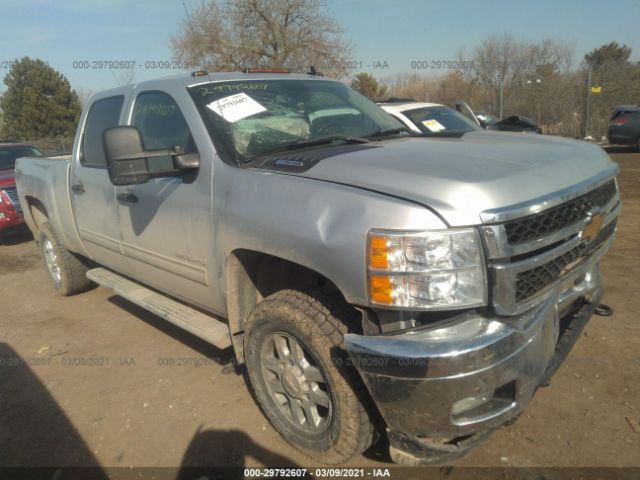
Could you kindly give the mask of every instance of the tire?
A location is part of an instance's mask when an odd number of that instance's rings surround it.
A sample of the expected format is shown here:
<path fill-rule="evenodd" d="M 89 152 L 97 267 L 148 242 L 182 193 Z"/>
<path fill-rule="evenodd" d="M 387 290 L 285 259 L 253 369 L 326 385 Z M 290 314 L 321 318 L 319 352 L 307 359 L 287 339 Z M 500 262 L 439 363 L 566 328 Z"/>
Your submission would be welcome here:
<path fill-rule="evenodd" d="M 245 333 L 245 357 L 248 374 L 255 396 L 263 412 L 275 429 L 293 446 L 314 460 L 327 464 L 339 464 L 366 450 L 372 444 L 374 431 L 369 411 L 370 401 L 364 386 L 341 346 L 347 327 L 339 318 L 344 316 L 346 305 L 339 295 L 310 295 L 291 290 L 283 290 L 265 298 L 251 313 Z"/>
<path fill-rule="evenodd" d="M 90 288 L 92 284 L 86 277 L 88 266 L 76 255 L 62 247 L 53 228 L 48 221 L 40 226 L 39 244 L 43 258 L 45 268 L 48 274 L 49 280 L 58 293 L 64 296 L 68 296 L 82 292 Z"/>

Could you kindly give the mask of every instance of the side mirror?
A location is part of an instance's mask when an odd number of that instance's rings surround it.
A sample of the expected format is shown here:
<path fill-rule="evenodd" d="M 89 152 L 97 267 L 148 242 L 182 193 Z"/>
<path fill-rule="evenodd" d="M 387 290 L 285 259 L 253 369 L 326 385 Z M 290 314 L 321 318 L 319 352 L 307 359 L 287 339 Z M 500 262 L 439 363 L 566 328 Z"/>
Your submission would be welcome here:
<path fill-rule="evenodd" d="M 199 168 L 199 154 L 185 154 L 182 149 L 145 150 L 139 128 L 130 126 L 121 126 L 105 130 L 103 134 L 103 142 L 109 175 L 112 185 L 122 186 L 142 184 L 153 178 L 170 176 L 185 170 L 193 170 Z M 161 171 L 152 170 L 149 165 L 148 158 L 168 157 L 172 158 L 174 169 Z"/>

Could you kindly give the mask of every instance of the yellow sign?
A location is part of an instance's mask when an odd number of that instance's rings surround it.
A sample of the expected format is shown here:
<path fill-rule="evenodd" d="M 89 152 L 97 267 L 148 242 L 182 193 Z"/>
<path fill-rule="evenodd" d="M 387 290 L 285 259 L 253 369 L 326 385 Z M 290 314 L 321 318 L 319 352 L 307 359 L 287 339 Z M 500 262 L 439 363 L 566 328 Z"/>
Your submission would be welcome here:
<path fill-rule="evenodd" d="M 601 93 L 602 89 L 602 87 L 600 86 L 592 86 L 591 89 L 591 93 Z"/>

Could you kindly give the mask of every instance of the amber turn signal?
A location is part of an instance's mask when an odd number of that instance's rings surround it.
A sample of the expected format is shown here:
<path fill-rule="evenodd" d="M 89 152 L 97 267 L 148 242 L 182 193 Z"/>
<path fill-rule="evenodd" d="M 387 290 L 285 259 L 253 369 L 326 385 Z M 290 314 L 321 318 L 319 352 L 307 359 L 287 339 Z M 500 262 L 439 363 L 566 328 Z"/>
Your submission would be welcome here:
<path fill-rule="evenodd" d="M 373 236 L 370 237 L 369 250 L 369 265 L 371 268 L 385 270 L 388 268 L 388 249 L 387 240 L 385 237 Z"/>
<path fill-rule="evenodd" d="M 369 282 L 371 299 L 377 303 L 382 304 L 391 304 L 393 303 L 391 278 L 389 276 L 379 275 L 372 275 Z"/>

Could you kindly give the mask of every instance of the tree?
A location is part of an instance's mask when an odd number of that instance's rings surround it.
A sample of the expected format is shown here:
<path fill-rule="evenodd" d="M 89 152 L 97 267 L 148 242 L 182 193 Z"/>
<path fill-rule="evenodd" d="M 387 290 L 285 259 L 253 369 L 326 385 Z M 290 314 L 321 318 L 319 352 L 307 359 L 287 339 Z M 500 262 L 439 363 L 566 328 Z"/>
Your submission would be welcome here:
<path fill-rule="evenodd" d="M 575 80 L 570 74 L 574 50 L 572 45 L 552 39 L 544 39 L 539 42 L 529 42 L 519 41 L 509 34 L 486 37 L 471 53 L 467 59 L 461 51 L 457 56 L 461 66 L 460 71 L 464 79 L 468 81 L 470 98 L 475 109 L 489 111 L 495 114 L 500 114 L 500 104 L 502 99 L 504 117 L 514 114 L 529 116 L 539 122 L 545 132 L 575 135 L 576 104 L 581 109 L 574 86 Z"/>
<path fill-rule="evenodd" d="M 468 80 L 474 80 L 493 90 L 493 102 L 496 106 L 502 103 L 501 98 L 506 99 L 511 93 L 510 86 L 522 81 L 527 61 L 527 50 L 525 44 L 516 40 L 511 34 L 505 33 L 501 35 L 493 35 L 486 38 L 474 49 L 470 59 L 463 58 L 463 52 L 459 54 L 459 61 L 464 78 Z"/>
<path fill-rule="evenodd" d="M 379 83 L 373 75 L 363 72 L 355 76 L 351 83 L 351 87 L 371 99 L 379 99 L 387 93 L 387 87 Z"/>
<path fill-rule="evenodd" d="M 135 77 L 136 73 L 135 66 L 130 66 L 132 67 L 126 69 L 110 70 L 113 77 L 115 81 L 118 86 L 127 86 L 133 84 L 135 81 Z"/>
<path fill-rule="evenodd" d="M 224 3 L 219 0 L 202 0 L 191 17 L 193 28 L 188 20 L 183 21 L 181 33 L 171 38 L 174 59 L 189 65 L 216 71 L 236 71 L 253 67 L 274 68 L 283 67 L 299 72 L 306 72 L 312 64 L 320 72 L 340 78 L 348 73 L 347 61 L 350 57 L 351 44 L 343 38 L 343 30 L 331 16 L 326 14 L 327 7 L 324 0 L 230 0 Z"/>
<path fill-rule="evenodd" d="M 598 47 L 585 55 L 585 61 L 593 70 L 598 69 L 610 64 L 617 65 L 626 64 L 631 56 L 631 48 L 625 45 L 621 46 L 615 41 L 608 44 Z"/>
<path fill-rule="evenodd" d="M 81 109 L 79 100 L 76 92 L 72 90 L 67 79 L 42 60 L 25 57 L 15 62 L 5 77 L 4 82 L 7 88 L 0 98 L 0 108 L 3 112 L 4 122 L 0 136 L 11 138 L 35 140 L 47 137 L 72 137 L 76 129 Z"/>

